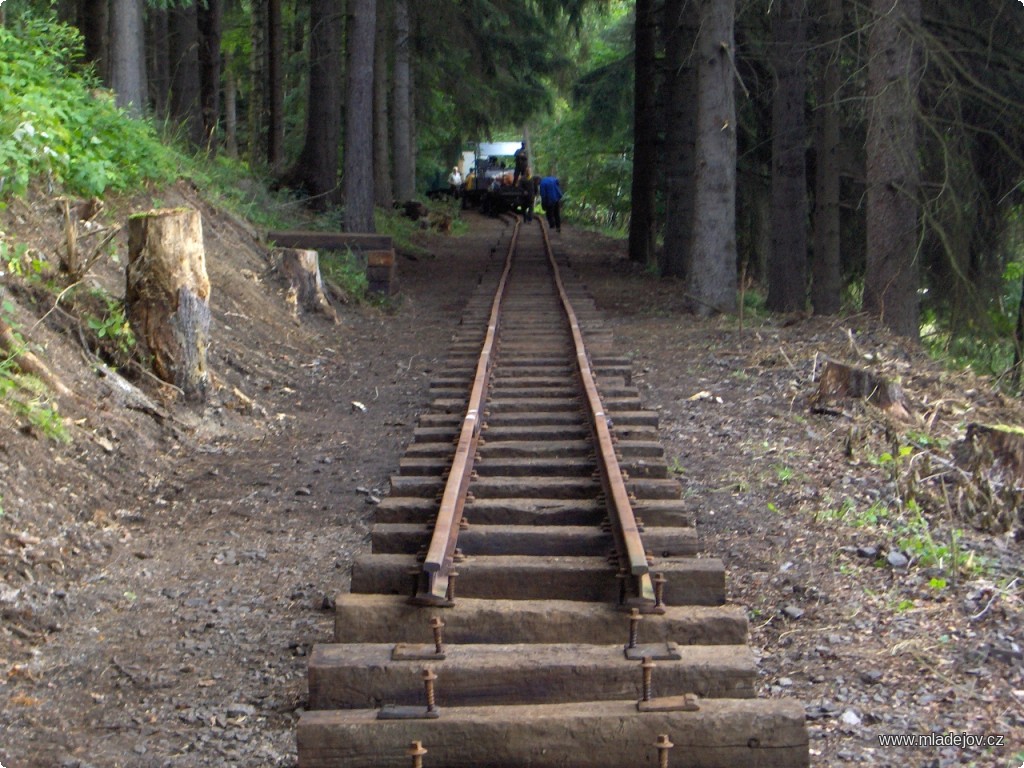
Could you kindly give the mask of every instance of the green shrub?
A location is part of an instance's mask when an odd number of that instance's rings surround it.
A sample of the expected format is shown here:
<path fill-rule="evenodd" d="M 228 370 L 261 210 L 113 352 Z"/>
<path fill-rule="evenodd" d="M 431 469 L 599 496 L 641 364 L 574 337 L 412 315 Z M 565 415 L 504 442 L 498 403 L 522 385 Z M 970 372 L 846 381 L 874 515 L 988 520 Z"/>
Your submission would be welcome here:
<path fill-rule="evenodd" d="M 170 181 L 177 175 L 173 153 L 161 144 L 149 123 L 128 118 L 115 104 L 111 93 L 101 88 L 91 69 L 80 67 L 81 39 L 77 30 L 52 20 L 25 16 L 8 27 L 0 27 L 0 106 L 0 198 L 24 194 L 34 179 L 61 186 L 74 194 L 97 195 L 107 190 L 127 190 L 146 180 Z"/>
<path fill-rule="evenodd" d="M 46 386 L 36 377 L 21 373 L 16 361 L 20 353 L 20 348 L 9 353 L 0 354 L 0 399 L 9 410 L 25 419 L 45 436 L 60 442 L 68 442 L 70 437 L 66 427 L 54 404 L 50 400 Z M 0 307 L 4 320 L 12 329 L 14 337 L 22 347 L 25 343 L 17 330 L 17 326 L 12 317 L 15 307 L 10 301 L 5 300 Z"/>
<path fill-rule="evenodd" d="M 320 266 L 323 277 L 335 284 L 356 301 L 361 301 L 366 298 L 368 287 L 365 258 L 348 248 L 344 251 L 325 251 L 321 253 Z"/>

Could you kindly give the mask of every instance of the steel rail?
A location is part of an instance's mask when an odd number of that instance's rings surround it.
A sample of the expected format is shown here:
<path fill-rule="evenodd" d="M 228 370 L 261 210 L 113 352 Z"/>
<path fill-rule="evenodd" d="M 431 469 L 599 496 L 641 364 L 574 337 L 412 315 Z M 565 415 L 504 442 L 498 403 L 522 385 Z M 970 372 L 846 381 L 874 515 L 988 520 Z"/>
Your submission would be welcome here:
<path fill-rule="evenodd" d="M 448 584 L 478 445 L 481 428 L 482 406 L 488 394 L 495 342 L 499 326 L 502 302 L 506 293 L 512 260 L 517 245 L 520 221 L 516 218 L 503 270 L 492 304 L 486 333 L 478 360 L 466 412 L 462 424 L 453 460 L 442 496 L 431 539 L 422 568 L 426 580 L 425 589 L 418 588 L 413 600 L 418 603 L 435 604 L 448 604 Z"/>
<path fill-rule="evenodd" d="M 585 391 L 589 422 L 596 442 L 598 466 L 605 492 L 613 534 L 618 545 L 620 561 L 624 559 L 629 574 L 637 579 L 637 596 L 643 605 L 655 604 L 655 594 L 650 575 L 650 566 L 625 484 L 612 439 L 607 415 L 603 406 L 590 363 L 577 317 L 567 294 L 553 253 L 547 228 L 542 221 L 541 226 L 546 252 L 563 307 L 569 322 L 575 348 L 577 368 Z"/>

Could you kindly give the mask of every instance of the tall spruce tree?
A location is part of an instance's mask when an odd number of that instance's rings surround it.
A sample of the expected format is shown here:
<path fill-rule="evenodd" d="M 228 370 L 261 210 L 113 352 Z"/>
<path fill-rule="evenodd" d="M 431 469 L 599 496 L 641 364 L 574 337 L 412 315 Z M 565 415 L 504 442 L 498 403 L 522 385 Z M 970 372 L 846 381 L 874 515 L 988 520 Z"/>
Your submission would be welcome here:
<path fill-rule="evenodd" d="M 736 187 L 736 137 L 734 93 L 734 0 L 698 0 L 700 27 L 698 43 L 698 106 L 692 266 L 688 279 L 689 294 L 694 312 L 702 316 L 735 311 L 737 270 L 736 263 L 735 203 Z"/>
<path fill-rule="evenodd" d="M 299 158 L 281 180 L 285 185 L 302 188 L 310 195 L 313 207 L 323 208 L 338 199 L 338 157 L 341 129 L 341 99 L 340 56 L 341 18 L 337 4 L 332 0 L 311 0 L 309 23 L 309 65 L 307 114 L 305 139 Z"/>
<path fill-rule="evenodd" d="M 654 0 L 635 0 L 633 161 L 631 195 L 632 202 L 629 235 L 629 257 L 631 261 L 647 265 L 654 257 L 655 229 L 655 194 L 659 178 L 658 157 L 657 75 L 656 60 L 657 25 Z"/>
<path fill-rule="evenodd" d="M 373 125 L 374 45 L 376 37 L 376 0 L 349 0 L 347 96 L 345 118 L 344 177 L 345 210 L 344 225 L 346 230 L 356 232 L 375 232 L 374 220 Z"/>
<path fill-rule="evenodd" d="M 768 309 L 781 312 L 803 311 L 807 296 L 807 237 L 808 213 L 806 167 L 805 160 L 807 137 L 805 114 L 806 94 L 806 0 L 776 0 L 772 12 L 772 61 L 774 72 L 774 90 L 772 102 L 772 248 L 768 264 Z"/>
<path fill-rule="evenodd" d="M 920 173 L 918 162 L 917 115 L 918 111 L 917 88 L 921 77 L 919 44 L 912 31 L 921 25 L 920 0 L 872 0 L 873 20 L 869 37 L 867 167 L 867 256 L 863 306 L 897 334 L 915 339 L 919 338 L 919 249 L 921 240 L 919 195 Z"/>

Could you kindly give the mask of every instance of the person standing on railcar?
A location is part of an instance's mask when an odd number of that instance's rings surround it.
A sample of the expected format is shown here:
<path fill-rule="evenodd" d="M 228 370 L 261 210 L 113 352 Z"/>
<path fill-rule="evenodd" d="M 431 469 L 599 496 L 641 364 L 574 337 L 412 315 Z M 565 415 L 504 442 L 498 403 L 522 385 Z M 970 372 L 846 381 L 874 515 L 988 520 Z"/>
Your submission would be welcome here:
<path fill-rule="evenodd" d="M 520 147 L 514 154 L 514 163 L 513 186 L 517 186 L 521 176 L 528 175 L 528 167 L 529 163 L 525 141 Z"/>

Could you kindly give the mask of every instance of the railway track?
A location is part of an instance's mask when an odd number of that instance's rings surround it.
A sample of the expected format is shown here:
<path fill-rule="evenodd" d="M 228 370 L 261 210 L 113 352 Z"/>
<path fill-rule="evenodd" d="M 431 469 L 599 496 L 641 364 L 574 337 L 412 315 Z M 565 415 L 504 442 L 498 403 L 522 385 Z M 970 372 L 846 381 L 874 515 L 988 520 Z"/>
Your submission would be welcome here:
<path fill-rule="evenodd" d="M 450 351 L 446 372 L 432 382 L 432 408 L 422 415 L 388 497 L 377 507 L 371 551 L 353 564 L 351 591 L 336 598 L 335 643 L 314 645 L 309 664 L 310 707 L 300 718 L 297 736 L 300 768 L 418 766 L 445 768 L 584 766 L 591 768 L 645 766 L 806 766 L 809 759 L 803 709 L 796 701 L 755 699 L 756 664 L 747 642 L 747 621 L 741 607 L 725 605 L 724 564 L 700 553 L 693 522 L 681 507 L 679 484 L 668 474 L 657 437 L 657 414 L 644 410 L 630 379 L 629 361 L 614 354 L 611 341 L 584 290 L 552 256 L 546 229 L 515 223 L 503 265 L 482 277 L 478 295 L 470 302 Z"/>

